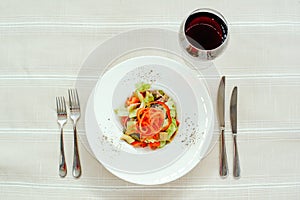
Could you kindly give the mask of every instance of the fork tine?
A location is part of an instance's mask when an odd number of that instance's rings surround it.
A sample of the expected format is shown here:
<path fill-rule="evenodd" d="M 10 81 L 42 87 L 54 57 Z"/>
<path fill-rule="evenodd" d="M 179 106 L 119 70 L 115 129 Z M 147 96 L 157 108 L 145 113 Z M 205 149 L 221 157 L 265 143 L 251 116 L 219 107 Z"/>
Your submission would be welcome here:
<path fill-rule="evenodd" d="M 61 101 L 61 110 L 64 114 L 66 111 L 66 102 L 64 97 L 60 97 Z"/>
<path fill-rule="evenodd" d="M 58 97 L 59 102 L 58 106 L 59 104 L 59 113 L 63 112 L 62 111 L 62 104 L 61 97 Z"/>
<path fill-rule="evenodd" d="M 57 110 L 56 108 L 58 114 L 59 111 L 59 107 L 58 103 L 59 105 L 58 98 L 57 96 L 56 98 L 56 106 Z"/>
<path fill-rule="evenodd" d="M 78 94 L 77 89 L 74 89 L 75 93 L 76 104 L 78 107 L 79 109 L 80 107 L 79 98 Z"/>
<path fill-rule="evenodd" d="M 80 108 L 79 99 L 78 93 L 76 89 L 70 89 L 68 90 L 69 98 L 69 103 L 71 108 L 79 109 Z"/>
<path fill-rule="evenodd" d="M 60 101 L 60 105 L 59 103 L 60 107 L 60 113 L 63 113 L 63 104 L 62 97 L 59 97 Z"/>
<path fill-rule="evenodd" d="M 71 95 L 72 103 L 72 107 L 75 108 L 76 106 L 75 98 L 74 91 L 75 90 L 71 89 Z"/>
<path fill-rule="evenodd" d="M 62 112 L 64 112 L 65 114 L 66 110 L 66 106 L 65 99 L 66 98 L 62 97 Z"/>
<path fill-rule="evenodd" d="M 64 110 L 63 101 L 63 97 L 60 97 L 61 103 L 61 111 L 63 114 Z"/>
<path fill-rule="evenodd" d="M 66 113 L 66 107 L 65 98 L 63 97 L 56 97 L 56 101 L 57 111 L 58 114 L 62 114 Z"/>
<path fill-rule="evenodd" d="M 76 107 L 76 100 L 75 96 L 74 89 L 71 89 L 72 99 L 72 103 L 73 107 Z"/>
<path fill-rule="evenodd" d="M 72 99 L 71 95 L 72 97 L 71 93 L 71 89 L 68 89 L 69 103 L 70 107 L 72 107 L 72 100 L 71 97 Z"/>

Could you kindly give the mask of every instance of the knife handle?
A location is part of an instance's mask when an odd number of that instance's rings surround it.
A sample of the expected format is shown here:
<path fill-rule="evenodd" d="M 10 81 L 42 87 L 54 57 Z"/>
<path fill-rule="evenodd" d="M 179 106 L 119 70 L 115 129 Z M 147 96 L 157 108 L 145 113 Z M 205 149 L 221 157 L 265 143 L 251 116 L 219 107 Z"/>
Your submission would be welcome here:
<path fill-rule="evenodd" d="M 233 169 L 233 175 L 235 178 L 239 178 L 240 176 L 240 167 L 239 156 L 237 146 L 236 137 L 238 136 L 234 135 L 233 136 L 233 142 L 234 144 L 233 148 L 234 152 Z"/>
<path fill-rule="evenodd" d="M 224 128 L 221 129 L 220 140 L 220 145 L 219 160 L 220 164 L 219 169 L 219 173 L 222 178 L 226 178 L 228 175 L 228 170 L 227 157 L 225 143 L 224 132 Z"/>

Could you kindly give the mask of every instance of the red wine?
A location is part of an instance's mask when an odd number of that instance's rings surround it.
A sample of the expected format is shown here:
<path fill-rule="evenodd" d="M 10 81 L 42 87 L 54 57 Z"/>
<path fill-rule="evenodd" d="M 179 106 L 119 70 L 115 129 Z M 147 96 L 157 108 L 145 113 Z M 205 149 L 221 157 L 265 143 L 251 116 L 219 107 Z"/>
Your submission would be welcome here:
<path fill-rule="evenodd" d="M 216 15 L 212 13 L 206 12 L 199 12 L 191 15 L 187 20 L 185 24 L 185 33 L 189 42 L 195 47 L 199 49 L 206 50 L 211 50 L 216 48 L 220 46 L 225 40 L 227 36 L 228 29 L 225 22 L 219 17 Z"/>

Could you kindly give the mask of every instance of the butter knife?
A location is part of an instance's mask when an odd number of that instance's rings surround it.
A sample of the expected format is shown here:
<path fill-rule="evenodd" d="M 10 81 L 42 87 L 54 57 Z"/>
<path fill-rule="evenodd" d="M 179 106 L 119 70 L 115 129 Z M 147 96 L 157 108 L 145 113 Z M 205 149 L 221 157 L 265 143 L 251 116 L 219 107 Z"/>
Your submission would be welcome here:
<path fill-rule="evenodd" d="M 233 91 L 232 92 L 230 104 L 230 118 L 232 130 L 233 138 L 233 149 L 234 153 L 233 164 L 233 175 L 235 178 L 239 178 L 240 176 L 240 167 L 239 156 L 237 146 L 237 140 L 236 142 L 237 136 L 237 87 L 234 87 Z"/>
<path fill-rule="evenodd" d="M 224 135 L 225 127 L 225 111 L 224 113 L 225 107 L 225 76 L 223 76 L 220 82 L 218 91 L 217 104 L 218 117 L 219 119 L 220 133 L 219 144 L 220 142 L 219 157 L 219 173 L 222 178 L 223 178 L 227 177 L 228 173 L 227 154 L 226 155 L 225 139 Z"/>

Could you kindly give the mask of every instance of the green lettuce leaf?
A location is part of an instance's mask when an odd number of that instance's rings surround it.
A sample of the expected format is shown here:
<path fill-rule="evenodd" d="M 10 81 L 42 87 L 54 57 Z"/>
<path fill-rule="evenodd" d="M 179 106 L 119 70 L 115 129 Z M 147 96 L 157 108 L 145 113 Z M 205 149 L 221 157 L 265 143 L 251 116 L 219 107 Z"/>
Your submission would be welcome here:
<path fill-rule="evenodd" d="M 165 146 L 166 145 L 166 141 L 160 141 L 160 145 L 159 148 L 161 148 Z"/>
<path fill-rule="evenodd" d="M 172 122 L 166 131 L 168 134 L 168 140 L 170 140 L 173 135 L 177 130 L 178 127 L 177 126 L 176 120 L 173 118 L 172 117 Z"/>
<path fill-rule="evenodd" d="M 151 85 L 143 82 L 139 83 L 138 83 L 134 86 L 136 86 L 136 91 L 141 92 L 145 92 L 145 91 L 150 89 Z"/>
<path fill-rule="evenodd" d="M 169 98 L 167 102 L 166 103 L 167 107 L 168 106 L 170 110 L 170 114 L 172 118 L 175 118 L 177 113 L 176 114 L 176 110 L 175 101 L 174 103 L 173 99 Z"/>
<path fill-rule="evenodd" d="M 154 101 L 154 97 L 152 93 L 148 91 L 146 91 L 146 95 L 144 99 L 143 100 L 145 104 L 147 104 Z"/>

